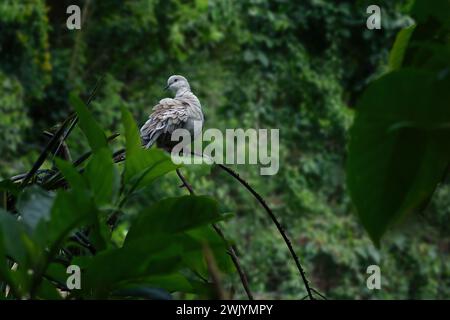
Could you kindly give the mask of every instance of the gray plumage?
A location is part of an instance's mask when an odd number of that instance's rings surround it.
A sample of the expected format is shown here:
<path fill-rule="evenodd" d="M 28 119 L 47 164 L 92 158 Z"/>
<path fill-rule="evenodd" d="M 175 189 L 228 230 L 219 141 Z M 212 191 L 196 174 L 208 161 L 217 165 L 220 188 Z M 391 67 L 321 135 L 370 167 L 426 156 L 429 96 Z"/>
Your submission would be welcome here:
<path fill-rule="evenodd" d="M 157 105 L 153 107 L 153 111 L 146 123 L 141 128 L 140 133 L 143 144 L 148 149 L 156 142 L 158 146 L 166 149 L 170 149 L 179 142 L 171 142 L 171 135 L 173 131 L 179 128 L 187 129 L 190 133 L 192 139 L 198 135 L 201 131 L 204 119 L 199 99 L 192 93 L 189 83 L 185 77 L 178 75 L 174 75 L 168 79 L 166 88 L 175 93 L 175 97 L 162 99 Z M 194 131 L 194 122 L 197 122 L 196 126 Z"/>

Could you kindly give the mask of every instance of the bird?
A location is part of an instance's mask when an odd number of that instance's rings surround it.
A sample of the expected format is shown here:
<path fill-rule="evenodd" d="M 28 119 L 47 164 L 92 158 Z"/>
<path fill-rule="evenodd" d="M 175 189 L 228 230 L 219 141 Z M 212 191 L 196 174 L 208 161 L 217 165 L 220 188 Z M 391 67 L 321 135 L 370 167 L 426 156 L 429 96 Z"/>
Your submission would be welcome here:
<path fill-rule="evenodd" d="M 174 98 L 165 98 L 159 101 L 159 103 L 153 107 L 152 112 L 147 120 L 140 130 L 140 134 L 143 146 L 147 149 L 151 147 L 156 143 L 157 146 L 168 151 L 170 151 L 179 141 L 171 141 L 171 135 L 177 129 L 185 129 L 189 131 L 192 140 L 199 135 L 202 129 L 204 118 L 200 101 L 192 91 L 188 81 L 184 76 L 178 75 L 171 75 L 167 81 L 167 85 L 164 90 L 169 90 L 175 95 Z"/>

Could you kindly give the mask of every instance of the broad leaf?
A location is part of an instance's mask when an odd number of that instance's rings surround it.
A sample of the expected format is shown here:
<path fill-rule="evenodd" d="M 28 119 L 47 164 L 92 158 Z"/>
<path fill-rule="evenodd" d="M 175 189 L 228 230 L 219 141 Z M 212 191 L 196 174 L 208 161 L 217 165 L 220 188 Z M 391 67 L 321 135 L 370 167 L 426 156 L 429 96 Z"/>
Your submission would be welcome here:
<path fill-rule="evenodd" d="M 124 182 L 130 185 L 131 190 L 138 189 L 150 184 L 155 179 L 177 168 L 177 167 L 163 151 L 155 148 L 149 150 L 143 149 L 138 129 L 130 113 L 126 110 L 122 108 L 122 120 L 125 128 L 126 146 L 126 158 L 124 178 Z"/>
<path fill-rule="evenodd" d="M 112 203 L 117 195 L 119 183 L 119 176 L 116 168 L 113 162 L 111 151 L 107 148 L 102 148 L 94 153 L 86 168 L 84 175 L 88 184 L 94 195 L 97 205 L 102 205 Z"/>
<path fill-rule="evenodd" d="M 91 258 L 78 259 L 74 262 L 81 265 L 84 271 L 84 285 L 83 289 L 87 292 L 91 292 L 95 298 L 106 297 L 110 291 L 121 287 L 120 283 L 133 281 L 135 279 L 145 278 L 149 276 L 169 274 L 181 268 L 182 252 L 180 245 L 172 244 L 169 238 L 160 237 L 155 239 L 155 243 L 146 246 L 141 244 L 134 245 L 102 252 Z"/>
<path fill-rule="evenodd" d="M 387 229 L 400 219 L 417 208 L 430 197 L 449 164 L 450 158 L 450 109 L 448 105 L 450 98 L 450 78 L 441 79 L 432 73 L 410 69 L 405 69 L 384 76 L 370 85 L 359 102 L 357 115 L 352 129 L 347 168 L 347 180 L 351 196 L 363 225 L 377 245 Z"/>
<path fill-rule="evenodd" d="M 179 233 L 193 229 L 219 221 L 223 218 L 219 211 L 217 202 L 209 197 L 203 196 L 185 196 L 177 198 L 171 198 L 162 200 L 140 213 L 136 221 L 132 224 L 125 241 L 125 245 L 132 241 L 148 235 L 157 234 L 166 234 Z"/>
<path fill-rule="evenodd" d="M 20 196 L 17 205 L 17 209 L 21 215 L 25 224 L 33 231 L 42 219 L 48 221 L 50 218 L 50 213 L 53 203 L 55 196 L 53 193 L 44 190 L 36 186 L 34 186 L 24 190 L 24 191 Z"/>
<path fill-rule="evenodd" d="M 10 213 L 0 209 L 0 237 L 2 237 L 3 253 L 13 258 L 15 261 L 24 263 L 26 260 L 27 254 L 25 246 L 23 244 L 22 239 L 27 236 L 26 231 L 23 224 L 22 224 L 14 217 Z"/>
<path fill-rule="evenodd" d="M 85 181 L 82 176 L 70 162 L 57 158 L 55 162 L 58 168 L 59 169 L 66 180 L 73 189 L 83 190 L 87 188 L 88 187 Z"/>
<path fill-rule="evenodd" d="M 87 224 L 95 224 L 98 218 L 96 209 L 87 193 L 80 193 L 72 191 L 73 192 L 58 192 L 51 211 L 51 218 L 48 225 L 47 241 L 51 249 L 56 249 L 69 234 L 75 229 Z"/>
<path fill-rule="evenodd" d="M 77 95 L 71 94 L 70 97 L 70 102 L 74 109 L 75 109 L 79 119 L 79 125 L 81 129 L 87 138 L 90 146 L 94 152 L 104 147 L 107 147 L 107 139 L 105 133 L 95 120 L 92 115 L 89 111 L 84 103 Z"/>

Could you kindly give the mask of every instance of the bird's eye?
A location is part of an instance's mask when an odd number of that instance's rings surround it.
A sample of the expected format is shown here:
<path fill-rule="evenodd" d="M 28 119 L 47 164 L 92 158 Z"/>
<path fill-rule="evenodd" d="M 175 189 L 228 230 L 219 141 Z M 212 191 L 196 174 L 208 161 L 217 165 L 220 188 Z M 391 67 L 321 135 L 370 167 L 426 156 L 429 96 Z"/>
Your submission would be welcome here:
<path fill-rule="evenodd" d="M 174 82 L 177 82 L 178 80 L 179 79 L 175 79 Z"/>

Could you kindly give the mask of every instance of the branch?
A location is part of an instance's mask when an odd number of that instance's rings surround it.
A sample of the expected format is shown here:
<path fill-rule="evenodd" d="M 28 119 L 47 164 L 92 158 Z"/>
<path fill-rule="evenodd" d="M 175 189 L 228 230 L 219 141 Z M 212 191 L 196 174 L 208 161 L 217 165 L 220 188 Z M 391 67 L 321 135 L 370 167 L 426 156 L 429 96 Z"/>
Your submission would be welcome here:
<path fill-rule="evenodd" d="M 254 298 L 249 286 L 247 276 L 241 266 L 240 261 L 237 255 L 237 249 L 235 245 L 230 245 L 228 249 L 228 253 L 230 256 L 237 270 L 245 291 L 249 299 L 250 300 L 254 300 Z M 212 225 L 215 230 L 224 241 L 226 241 L 226 239 L 221 229 L 215 224 Z"/>
<path fill-rule="evenodd" d="M 68 116 L 63 123 L 57 131 L 50 140 L 47 145 L 41 153 L 37 160 L 33 165 L 33 166 L 22 181 L 20 186 L 24 187 L 39 169 L 42 165 L 50 152 L 56 147 L 54 154 L 57 154 L 62 144 L 66 139 L 76 124 L 78 119 L 75 113 L 73 113 Z M 103 78 L 100 78 L 97 82 L 88 99 L 87 105 L 89 105 L 96 93 L 100 83 Z M 67 127 L 69 127 L 67 131 L 66 130 Z"/>
<path fill-rule="evenodd" d="M 287 236 L 282 226 L 272 211 L 268 206 L 264 200 L 250 185 L 235 172 L 231 169 L 222 164 L 217 164 L 218 166 L 238 181 L 254 196 L 263 207 L 272 220 L 273 221 L 287 246 L 291 255 L 295 262 L 302 279 L 307 292 L 308 296 L 310 300 L 314 300 L 310 286 L 304 271 L 288 237 Z"/>
<path fill-rule="evenodd" d="M 25 186 L 34 175 L 39 169 L 44 162 L 51 150 L 56 146 L 64 132 L 65 129 L 72 120 L 76 117 L 75 114 L 71 114 L 63 123 L 54 135 L 50 140 L 47 145 L 41 153 L 37 160 L 33 165 L 33 166 L 22 181 L 21 186 Z"/>
<path fill-rule="evenodd" d="M 317 290 L 313 288 L 310 289 L 324 300 L 328 300 L 324 295 Z"/>
<path fill-rule="evenodd" d="M 67 130 L 61 138 L 60 143 L 57 148 L 54 154 L 54 155 L 58 154 L 59 149 L 60 149 L 65 142 L 65 141 L 70 134 L 74 128 L 78 121 L 78 117 L 75 117 L 72 121 L 70 125 Z M 100 84 L 103 80 L 105 76 L 104 73 L 97 81 L 87 100 L 86 105 L 87 106 L 89 106 L 91 102 L 97 93 L 98 90 L 100 86 Z"/>
<path fill-rule="evenodd" d="M 248 279 L 244 271 L 241 266 L 240 261 L 236 253 L 236 249 L 234 245 L 229 245 L 228 252 L 236 269 L 238 273 L 245 291 L 249 300 L 255 300 L 249 286 Z M 186 187 L 190 194 L 194 195 L 195 193 L 192 187 L 183 175 L 179 169 L 176 169 L 177 174 L 183 184 L 182 187 Z M 217 224 L 213 224 L 213 227 L 220 237 L 227 243 L 228 243 L 222 231 Z"/>
<path fill-rule="evenodd" d="M 61 151 L 61 155 L 60 155 L 64 160 L 72 162 L 70 151 L 65 141 L 62 140 L 62 137 L 61 139 L 61 146 L 62 150 Z M 48 131 L 43 131 L 44 135 L 51 138 L 53 137 L 53 133 L 52 133 Z M 58 155 L 59 149 L 56 149 L 54 153 L 54 154 L 53 158 Z"/>

